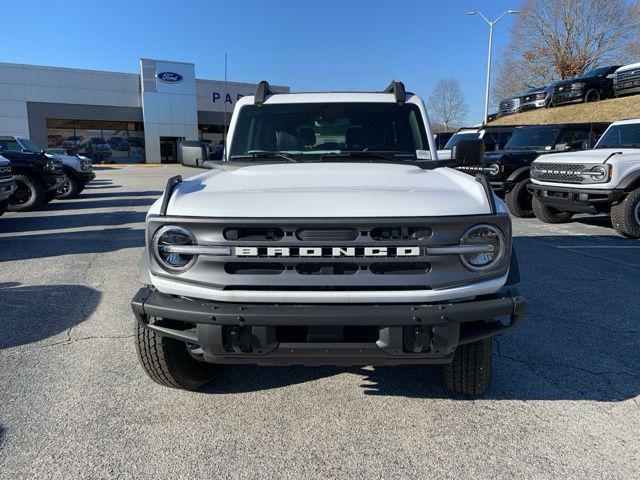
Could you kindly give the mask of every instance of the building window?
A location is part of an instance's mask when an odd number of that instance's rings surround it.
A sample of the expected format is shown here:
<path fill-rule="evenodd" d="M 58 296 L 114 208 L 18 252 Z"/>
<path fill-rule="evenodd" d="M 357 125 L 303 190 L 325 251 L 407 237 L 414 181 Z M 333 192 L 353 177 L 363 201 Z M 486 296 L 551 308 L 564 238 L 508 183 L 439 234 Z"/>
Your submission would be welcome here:
<path fill-rule="evenodd" d="M 144 153 L 145 150 L 143 124 L 139 122 L 99 121 L 85 120 L 51 119 L 46 119 L 47 147 L 52 148 L 64 148 L 71 154 L 79 154 L 91 157 L 94 161 L 125 162 L 145 161 Z"/>

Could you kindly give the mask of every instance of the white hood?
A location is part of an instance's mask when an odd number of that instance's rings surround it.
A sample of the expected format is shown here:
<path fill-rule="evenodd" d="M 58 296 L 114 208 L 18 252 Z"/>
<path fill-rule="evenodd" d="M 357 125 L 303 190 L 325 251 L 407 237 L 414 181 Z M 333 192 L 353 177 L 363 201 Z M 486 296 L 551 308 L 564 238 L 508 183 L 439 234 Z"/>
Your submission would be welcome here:
<path fill-rule="evenodd" d="M 168 205 L 167 214 L 179 216 L 254 218 L 404 217 L 490 214 L 490 204 L 482 186 L 472 176 L 447 168 L 425 170 L 412 165 L 373 163 L 328 163 L 268 164 L 249 166 L 229 171 L 217 169 L 189 178 L 177 187 Z M 149 213 L 158 213 L 160 202 L 156 202 Z"/>
<path fill-rule="evenodd" d="M 615 160 L 640 160 L 640 149 L 626 148 L 603 148 L 597 149 L 541 155 L 534 162 L 539 163 L 601 163 L 615 154 Z"/>

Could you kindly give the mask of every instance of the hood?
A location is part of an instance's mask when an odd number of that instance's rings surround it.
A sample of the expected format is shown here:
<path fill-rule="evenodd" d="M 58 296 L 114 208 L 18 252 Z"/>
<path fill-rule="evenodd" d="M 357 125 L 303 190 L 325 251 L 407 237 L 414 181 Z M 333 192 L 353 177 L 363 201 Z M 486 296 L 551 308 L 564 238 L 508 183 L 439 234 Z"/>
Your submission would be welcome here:
<path fill-rule="evenodd" d="M 570 79 L 562 80 L 554 83 L 553 86 L 554 89 L 558 87 L 560 87 L 580 82 L 588 82 L 598 78 L 600 77 L 594 77 L 590 76 L 588 77 L 578 77 Z"/>
<path fill-rule="evenodd" d="M 489 214 L 490 210 L 489 202 L 482 186 L 468 175 L 448 168 L 427 170 L 411 165 L 372 163 L 330 163 L 264 164 L 229 170 L 216 169 L 190 178 L 177 187 L 168 205 L 167 215 L 187 216 L 245 218 L 312 218 L 411 217 Z M 159 212 L 159 201 L 150 210 L 151 214 Z"/>
<path fill-rule="evenodd" d="M 594 163 L 603 162 L 615 154 L 616 160 L 640 161 L 640 149 L 624 148 L 605 148 L 597 149 L 549 154 L 542 156 L 536 160 L 536 163 Z"/>

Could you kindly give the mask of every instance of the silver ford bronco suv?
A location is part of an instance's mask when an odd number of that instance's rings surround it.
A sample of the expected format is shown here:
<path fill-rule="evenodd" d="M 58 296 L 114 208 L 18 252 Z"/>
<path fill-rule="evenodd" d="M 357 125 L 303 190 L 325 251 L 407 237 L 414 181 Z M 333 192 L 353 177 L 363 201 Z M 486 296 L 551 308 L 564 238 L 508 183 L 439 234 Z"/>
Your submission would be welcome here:
<path fill-rule="evenodd" d="M 491 384 L 492 338 L 519 324 L 526 306 L 515 285 L 519 280 L 517 260 L 512 251 L 511 222 L 506 207 L 494 194 L 485 176 L 472 177 L 449 167 L 479 163 L 484 149 L 481 139 L 464 140 L 457 143 L 449 160 L 439 162 L 424 102 L 396 80 L 383 93 L 277 93 L 261 81 L 254 96 L 241 98 L 232 115 L 224 158 L 219 167 L 183 180 L 178 176 L 169 180 L 163 196 L 151 207 L 146 220 L 146 248 L 141 260 L 140 279 L 144 285 L 131 302 L 136 318 L 136 345 L 142 367 L 156 383 L 176 388 L 195 389 L 213 379 L 221 364 L 302 365 L 365 365 L 442 364 L 446 387 L 463 394 L 480 395 Z"/>

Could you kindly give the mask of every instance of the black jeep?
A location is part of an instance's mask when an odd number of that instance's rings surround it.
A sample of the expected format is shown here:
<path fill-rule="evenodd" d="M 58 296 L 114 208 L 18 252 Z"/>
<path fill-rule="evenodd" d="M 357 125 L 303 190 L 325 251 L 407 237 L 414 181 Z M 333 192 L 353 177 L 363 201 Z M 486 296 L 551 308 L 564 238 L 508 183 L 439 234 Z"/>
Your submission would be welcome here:
<path fill-rule="evenodd" d="M 27 139 L 21 139 L 21 142 L 27 142 L 33 147 L 26 150 L 15 145 L 17 143 L 14 137 L 0 137 L 0 154 L 11 162 L 13 176 L 17 188 L 8 200 L 7 210 L 12 211 L 29 211 L 53 199 L 57 189 L 61 186 L 63 178 L 63 166 L 61 160 L 49 158 Z"/>
<path fill-rule="evenodd" d="M 608 127 L 609 123 L 537 125 L 518 127 L 502 150 L 485 152 L 483 164 L 458 167 L 458 169 L 472 175 L 483 173 L 487 175 L 493 188 L 497 195 L 504 199 L 511 213 L 517 217 L 533 217 L 532 198 L 527 189 L 527 185 L 530 181 L 529 174 L 531 163 L 540 155 L 565 151 L 591 148 Z"/>

